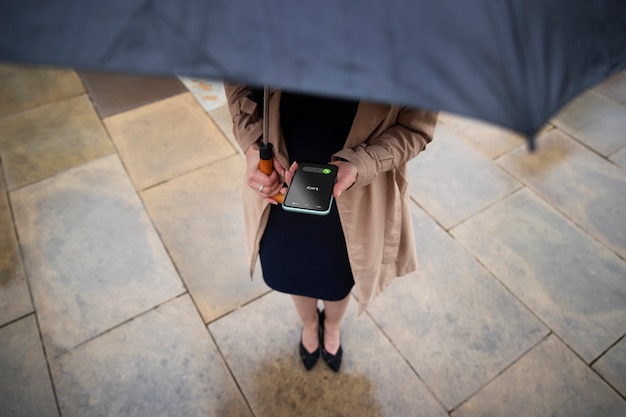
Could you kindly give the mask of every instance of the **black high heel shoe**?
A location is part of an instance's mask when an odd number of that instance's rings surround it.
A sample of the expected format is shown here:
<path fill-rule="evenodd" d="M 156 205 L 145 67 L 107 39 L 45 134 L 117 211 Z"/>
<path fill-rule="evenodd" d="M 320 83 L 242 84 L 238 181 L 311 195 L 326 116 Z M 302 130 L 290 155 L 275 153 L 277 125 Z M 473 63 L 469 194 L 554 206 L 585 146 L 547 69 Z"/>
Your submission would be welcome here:
<path fill-rule="evenodd" d="M 318 360 L 320 356 L 320 348 L 321 344 L 318 344 L 318 348 L 313 352 L 308 352 L 304 346 L 302 342 L 302 336 L 299 345 L 299 350 L 300 356 L 305 367 L 307 371 L 311 370 Z M 318 317 L 321 315 L 318 309 Z"/>
<path fill-rule="evenodd" d="M 334 372 L 338 372 L 341 365 L 343 351 L 341 343 L 338 350 L 335 354 L 331 354 L 325 349 L 324 342 L 324 330 L 325 314 L 323 310 L 319 315 L 320 325 L 319 323 L 320 333 L 320 339 L 321 355 L 323 359 L 326 363 Z"/>

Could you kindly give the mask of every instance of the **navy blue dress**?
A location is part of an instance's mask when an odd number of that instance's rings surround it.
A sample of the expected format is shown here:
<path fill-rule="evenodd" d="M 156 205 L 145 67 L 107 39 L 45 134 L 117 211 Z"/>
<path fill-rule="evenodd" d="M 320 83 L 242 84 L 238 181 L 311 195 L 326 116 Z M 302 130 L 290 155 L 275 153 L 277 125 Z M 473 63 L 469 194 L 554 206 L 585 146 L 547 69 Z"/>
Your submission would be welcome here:
<path fill-rule="evenodd" d="M 264 279 L 269 287 L 280 292 L 331 301 L 339 301 L 349 294 L 354 284 L 343 233 L 335 203 L 333 205 L 330 214 L 326 216 L 311 215 L 284 211 L 280 206 L 272 206 L 268 223 L 260 245 L 260 258 Z M 357 110 L 358 102 L 284 92 L 281 96 L 280 111 L 281 126 L 286 143 L 290 161 L 321 163 L 329 163 L 332 155 L 341 149 L 345 143 Z"/>

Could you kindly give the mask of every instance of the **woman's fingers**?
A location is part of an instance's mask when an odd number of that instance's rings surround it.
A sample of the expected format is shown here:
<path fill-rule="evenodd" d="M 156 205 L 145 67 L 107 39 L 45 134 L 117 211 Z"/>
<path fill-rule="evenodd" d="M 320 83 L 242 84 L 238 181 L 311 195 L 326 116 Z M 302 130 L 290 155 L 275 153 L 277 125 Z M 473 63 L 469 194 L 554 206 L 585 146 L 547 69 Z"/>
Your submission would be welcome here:
<path fill-rule="evenodd" d="M 280 178 L 285 176 L 285 170 L 281 165 L 276 157 L 274 155 L 273 159 L 273 163 L 274 171 L 278 173 Z"/>
<path fill-rule="evenodd" d="M 354 184 L 357 178 L 358 172 L 357 167 L 353 164 L 349 162 L 345 161 L 334 161 L 330 163 L 338 167 L 337 179 L 333 189 L 333 194 L 335 198 L 339 198 L 340 195 Z"/>
<path fill-rule="evenodd" d="M 260 194 L 265 197 L 269 197 L 274 195 L 278 193 L 282 185 L 282 183 L 278 175 L 275 171 L 269 176 L 265 174 L 259 170 L 252 175 L 248 180 L 248 184 L 251 188 L 255 190 Z"/>
<path fill-rule="evenodd" d="M 268 175 L 262 172 L 259 168 L 259 154 L 258 149 L 251 147 L 246 150 L 245 154 L 247 163 L 247 185 L 254 190 L 267 201 L 273 204 L 279 203 L 272 197 L 280 192 L 283 183 L 281 178 L 284 174 L 284 170 L 275 156 L 272 161 L 273 167 L 272 173 Z"/>
<path fill-rule="evenodd" d="M 285 183 L 289 186 L 298 167 L 298 163 L 294 161 L 287 171 L 285 173 Z"/>

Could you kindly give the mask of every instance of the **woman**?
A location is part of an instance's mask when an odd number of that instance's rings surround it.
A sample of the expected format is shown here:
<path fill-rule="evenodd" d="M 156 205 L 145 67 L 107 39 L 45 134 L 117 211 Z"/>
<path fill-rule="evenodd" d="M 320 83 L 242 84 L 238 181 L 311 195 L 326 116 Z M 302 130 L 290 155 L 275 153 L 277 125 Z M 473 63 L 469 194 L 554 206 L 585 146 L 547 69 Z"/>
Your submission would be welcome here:
<path fill-rule="evenodd" d="M 291 295 L 303 325 L 299 349 L 305 369 L 311 369 L 320 355 L 336 373 L 341 363 L 340 324 L 349 302 L 351 289 L 355 284 L 358 292 L 359 314 L 365 310 L 369 302 L 397 277 L 416 270 L 416 258 L 406 178 L 406 163 L 424 149 L 432 139 L 436 123 L 437 113 L 388 105 L 336 99 L 278 91 L 270 91 L 269 114 L 269 140 L 274 145 L 273 173 L 267 176 L 258 169 L 259 155 L 258 145 L 263 129 L 259 111 L 262 107 L 255 90 L 241 85 L 226 84 L 225 88 L 234 125 L 233 130 L 247 160 L 247 175 L 244 190 L 244 215 L 251 276 L 259 256 L 264 278 L 269 287 Z M 297 161 L 335 164 L 339 169 L 333 192 L 336 201 L 328 217 L 285 212 L 273 197 L 280 192 L 284 193 L 283 182 L 289 183 L 297 167 Z M 318 311 L 318 300 L 323 300 L 324 310 Z"/>

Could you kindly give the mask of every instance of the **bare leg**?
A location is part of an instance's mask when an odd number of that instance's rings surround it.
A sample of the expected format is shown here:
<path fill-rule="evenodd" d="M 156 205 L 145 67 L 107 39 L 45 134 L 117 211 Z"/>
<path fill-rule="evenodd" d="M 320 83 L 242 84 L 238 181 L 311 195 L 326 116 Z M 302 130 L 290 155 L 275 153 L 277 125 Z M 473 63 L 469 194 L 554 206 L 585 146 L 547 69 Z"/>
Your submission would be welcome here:
<path fill-rule="evenodd" d="M 313 353 L 319 346 L 319 333 L 318 335 L 319 324 L 317 310 L 317 299 L 303 296 L 291 295 L 298 314 L 302 322 L 302 344 L 309 353 Z"/>
<path fill-rule="evenodd" d="M 349 303 L 351 297 L 350 293 L 347 297 L 339 301 L 324 301 L 325 320 L 324 327 L 324 346 L 327 352 L 331 354 L 336 354 L 340 346 L 340 324 Z"/>

